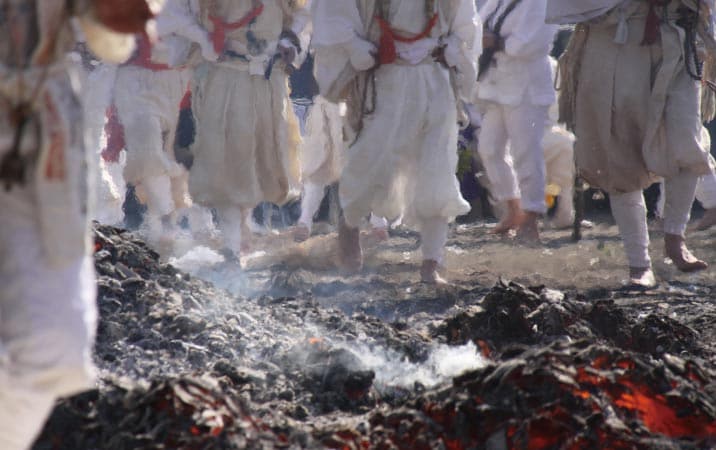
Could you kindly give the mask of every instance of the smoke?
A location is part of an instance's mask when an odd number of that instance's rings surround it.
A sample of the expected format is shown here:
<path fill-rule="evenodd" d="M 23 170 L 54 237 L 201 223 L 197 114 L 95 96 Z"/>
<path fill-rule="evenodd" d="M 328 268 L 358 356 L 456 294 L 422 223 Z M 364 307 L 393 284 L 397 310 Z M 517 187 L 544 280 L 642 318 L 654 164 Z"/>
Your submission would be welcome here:
<path fill-rule="evenodd" d="M 393 350 L 382 348 L 369 348 L 368 346 L 358 345 L 351 349 L 355 353 L 366 368 L 374 371 L 376 375 L 375 382 L 377 388 L 386 387 L 398 387 L 412 389 L 417 383 L 429 388 L 445 382 L 467 371 L 485 367 L 486 361 L 478 351 L 474 343 L 471 342 L 462 346 L 436 345 L 430 349 L 428 358 L 423 362 L 417 363 L 411 362 L 403 355 Z"/>

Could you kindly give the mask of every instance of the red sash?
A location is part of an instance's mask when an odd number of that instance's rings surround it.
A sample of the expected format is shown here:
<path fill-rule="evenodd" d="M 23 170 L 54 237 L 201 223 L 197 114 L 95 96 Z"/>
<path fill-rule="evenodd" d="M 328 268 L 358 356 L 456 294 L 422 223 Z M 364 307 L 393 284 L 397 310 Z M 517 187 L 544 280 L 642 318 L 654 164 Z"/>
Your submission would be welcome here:
<path fill-rule="evenodd" d="M 412 43 L 429 36 L 438 20 L 438 15 L 436 12 L 429 21 L 425 29 L 420 33 L 413 37 L 405 37 L 398 34 L 393 30 L 389 22 L 381 18 L 376 16 L 375 19 L 379 24 L 381 31 L 378 54 L 378 59 L 380 64 L 392 64 L 397 58 L 397 52 L 395 46 L 395 42 Z"/>
<path fill-rule="evenodd" d="M 667 5 L 670 0 L 647 0 L 649 4 L 649 9 L 646 20 L 643 38 L 642 45 L 652 45 L 657 41 L 660 36 L 660 20 L 656 12 L 656 8 L 660 6 L 662 7 Z"/>
<path fill-rule="evenodd" d="M 129 64 L 141 67 L 155 71 L 162 71 L 172 69 L 168 65 L 159 63 L 152 62 L 152 45 L 148 35 L 145 31 L 144 33 L 138 34 L 136 39 L 137 47 L 134 57 L 127 63 Z"/>
<path fill-rule="evenodd" d="M 261 15 L 264 9 L 263 3 L 259 2 L 257 6 L 240 19 L 239 21 L 231 23 L 225 23 L 222 19 L 212 15 L 209 15 L 209 19 L 213 25 L 213 30 L 211 33 L 211 38 L 214 48 L 217 54 L 221 55 L 225 49 L 226 32 L 236 30 L 245 27 Z"/>

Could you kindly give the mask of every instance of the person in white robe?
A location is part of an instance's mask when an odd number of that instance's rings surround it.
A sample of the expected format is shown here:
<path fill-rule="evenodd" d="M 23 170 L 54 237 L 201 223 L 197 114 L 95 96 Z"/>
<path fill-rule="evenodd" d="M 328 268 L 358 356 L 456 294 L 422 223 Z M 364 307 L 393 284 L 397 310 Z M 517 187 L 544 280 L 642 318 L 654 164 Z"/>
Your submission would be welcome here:
<path fill-rule="evenodd" d="M 705 210 L 703 216 L 695 223 L 691 227 L 691 229 L 701 231 L 706 230 L 716 225 L 716 174 L 710 173 L 699 178 L 695 193 L 695 198 Z M 657 203 L 657 207 L 656 216 L 663 220 L 664 216 L 665 197 L 664 192 L 664 182 L 660 183 L 660 192 L 659 199 Z"/>
<path fill-rule="evenodd" d="M 299 155 L 300 131 L 289 97 L 287 74 L 306 50 L 310 28 L 310 14 L 306 0 L 218 0 L 202 6 L 202 24 L 210 30 L 215 48 L 220 56 L 220 62 L 199 66 L 194 82 L 193 110 L 197 121 L 197 134 L 192 149 L 194 161 L 190 174 L 190 192 L 196 202 L 216 210 L 226 256 L 237 259 L 248 247 L 250 213 L 260 202 L 267 202 L 282 205 L 293 196 L 300 182 Z"/>
<path fill-rule="evenodd" d="M 340 182 L 339 196 L 344 216 L 339 228 L 340 262 L 345 269 L 358 270 L 363 266 L 358 226 L 371 212 L 391 220 L 402 215 L 404 223 L 418 228 L 421 233 L 422 253 L 421 280 L 430 283 L 444 282 L 437 270 L 442 261 L 450 219 L 469 211 L 469 204 L 461 197 L 455 173 L 457 163 L 458 101 L 471 99 L 476 79 L 476 62 L 481 50 L 481 25 L 472 0 L 381 1 L 363 0 L 322 0 L 314 3 L 314 32 L 312 44 L 316 53 L 316 75 L 322 95 L 330 99 L 349 98 L 348 118 L 355 132 L 346 155 Z"/>
<path fill-rule="evenodd" d="M 318 211 L 325 196 L 327 187 L 338 181 L 340 176 L 345 149 L 343 126 L 346 107 L 344 103 L 337 104 L 328 101 L 317 94 L 307 112 L 305 122 L 305 131 L 301 148 L 301 172 L 303 184 L 303 190 L 301 200 L 301 214 L 293 231 L 294 239 L 298 242 L 302 242 L 310 237 L 313 226 L 313 218 Z M 388 239 L 388 221 L 384 218 L 371 214 L 370 223 L 374 236 L 380 240 Z"/>
<path fill-rule="evenodd" d="M 147 241 L 162 250 L 169 250 L 175 231 L 176 211 L 192 206 L 188 193 L 188 172 L 174 157 L 174 138 L 179 116 L 180 103 L 188 88 L 193 73 L 189 59 L 194 45 L 204 58 L 215 61 L 217 57 L 207 31 L 198 23 L 199 5 L 197 1 L 185 0 L 169 0 L 157 21 L 158 41 L 150 45 L 147 35 L 137 36 L 137 50 L 132 59 L 117 70 L 114 97 L 120 121 L 123 126 L 126 145 L 126 163 L 123 175 L 127 183 L 135 186 L 138 199 L 147 206 L 144 222 Z"/>
<path fill-rule="evenodd" d="M 712 173 L 699 178 L 695 198 L 700 202 L 705 211 L 700 220 L 694 225 L 694 229 L 702 231 L 710 228 L 716 225 L 716 174 Z"/>
<path fill-rule="evenodd" d="M 556 229 L 567 228 L 574 225 L 574 184 L 575 180 L 574 143 L 576 139 L 573 133 L 568 130 L 565 125 L 559 122 L 559 109 L 556 101 L 549 107 L 547 120 L 542 141 L 542 146 L 544 157 L 546 178 L 545 197 L 548 201 L 547 206 L 551 208 L 556 199 L 557 205 L 553 216 L 549 222 L 549 226 Z M 479 135 L 482 122 L 478 109 L 474 104 L 467 107 L 476 118 L 471 121 L 476 128 L 476 143 Z M 507 209 L 505 202 L 500 203 L 494 202 L 493 207 L 499 217 L 503 216 Z M 482 176 L 479 181 L 486 189 L 492 190 L 489 178 Z M 551 58 L 553 77 L 556 76 L 557 61 Z M 479 160 L 480 156 L 476 145 L 473 151 L 474 157 Z"/>
<path fill-rule="evenodd" d="M 665 253 L 679 270 L 689 272 L 705 269 L 708 265 L 694 256 L 686 246 L 684 237 L 698 178 L 711 172 L 708 135 L 702 124 L 702 108 L 714 100 L 700 102 L 701 86 L 695 62 L 698 52 L 685 52 L 685 35 L 696 36 L 713 57 L 716 47 L 708 4 L 689 0 L 672 1 L 662 7 L 651 1 L 547 0 L 547 20 L 554 23 L 579 23 L 561 60 L 560 85 L 562 104 L 561 114 L 572 126 L 577 137 L 575 148 L 579 173 L 592 185 L 609 193 L 612 212 L 620 231 L 628 261 L 630 283 L 642 287 L 654 286 L 656 282 L 651 266 L 645 201 L 642 190 L 661 177 L 665 180 L 664 235 Z M 684 28 L 684 23 L 692 23 L 688 30 Z"/>
<path fill-rule="evenodd" d="M 484 112 L 478 149 L 496 201 L 506 203 L 506 212 L 493 232 L 502 234 L 514 229 L 520 238 L 530 242 L 539 241 L 538 218 L 546 212 L 545 196 L 546 170 L 542 142 L 548 117 L 548 108 L 556 99 L 551 73 L 549 55 L 557 28 L 544 23 L 546 0 L 512 1 L 488 0 L 480 11 L 480 16 L 484 18 L 486 29 L 483 45 L 494 48 L 494 60 L 487 66 L 478 83 L 477 99 Z M 499 21 L 501 26 L 498 35 L 494 33 Z"/>
<path fill-rule="evenodd" d="M 58 0 L 5 0 L 0 18 L 0 447 L 4 450 L 28 450 L 58 397 L 72 395 L 93 386 L 95 373 L 91 355 L 96 325 L 95 284 L 88 229 L 91 206 L 93 156 L 85 151 L 79 94 L 70 72 L 74 65 L 65 57 L 75 41 L 71 24 L 77 18 L 90 50 L 119 63 L 132 50 L 132 37 L 120 33 L 141 31 L 152 12 L 144 1 L 121 0 L 128 7 L 116 9 L 116 2 L 105 0 L 72 1 Z"/>

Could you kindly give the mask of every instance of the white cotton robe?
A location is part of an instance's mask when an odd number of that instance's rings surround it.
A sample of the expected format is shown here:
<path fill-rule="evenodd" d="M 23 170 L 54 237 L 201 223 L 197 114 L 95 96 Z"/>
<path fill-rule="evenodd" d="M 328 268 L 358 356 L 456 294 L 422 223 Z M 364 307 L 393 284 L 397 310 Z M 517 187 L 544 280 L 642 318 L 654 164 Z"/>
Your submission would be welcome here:
<path fill-rule="evenodd" d="M 269 75 L 267 71 L 275 54 L 283 30 L 290 30 L 301 37 L 308 24 L 308 10 L 297 1 L 281 0 L 264 0 L 262 13 L 248 25 L 226 33 L 226 49 L 219 62 L 200 66 L 195 77 L 193 102 L 194 114 L 197 121 L 197 135 L 192 149 L 195 159 L 190 174 L 190 191 L 194 200 L 204 205 L 222 209 L 230 208 L 249 209 L 264 201 L 281 204 L 290 198 L 300 181 L 300 165 L 298 149 L 300 138 L 298 123 L 290 102 L 286 71 L 282 62 L 275 62 Z M 249 0 L 230 1 L 217 0 L 213 13 L 203 7 L 202 19 L 209 30 L 214 26 L 207 19 L 211 13 L 228 23 L 237 22 L 253 9 L 253 2 Z"/>
<path fill-rule="evenodd" d="M 9 0 L 4 3 L 7 20 L 0 24 L 0 161 L 10 152 L 16 127 L 11 121 L 8 105 L 32 101 L 29 94 L 40 85 L 32 113 L 32 118 L 19 148 L 26 161 L 24 184 L 0 187 L 0 447 L 4 450 L 26 450 L 39 432 L 57 397 L 72 395 L 93 385 L 95 375 L 91 355 L 96 324 L 95 287 L 88 232 L 89 195 L 93 190 L 87 169 L 92 167 L 93 158 L 84 151 L 81 105 L 69 71 L 66 53 L 74 43 L 69 18 L 75 14 L 85 14 L 87 10 L 66 11 L 69 3 L 63 0 Z M 99 29 L 87 41 L 96 50 L 103 49 L 94 39 L 107 43 Z"/>
<path fill-rule="evenodd" d="M 159 41 L 152 46 L 150 64 L 130 63 L 118 68 L 114 99 L 124 129 L 127 148 L 127 160 L 123 175 L 127 182 L 137 186 L 141 198 L 147 201 L 150 212 L 159 215 L 166 215 L 178 208 L 189 206 L 186 183 L 187 175 L 183 166 L 176 162 L 174 155 L 174 139 L 179 116 L 180 103 L 188 88 L 192 75 L 192 69 L 187 64 L 191 42 L 207 49 L 211 47 L 207 32 L 198 25 L 198 9 L 192 12 L 191 5 L 185 0 L 171 0 L 158 18 Z M 155 186 L 164 186 L 161 190 Z"/>
<path fill-rule="evenodd" d="M 442 218 L 446 219 L 469 212 L 469 204 L 461 197 L 455 173 L 457 162 L 457 96 L 470 99 L 474 85 L 477 57 L 481 49 L 479 21 L 472 0 L 436 1 L 439 20 L 428 38 L 409 45 L 398 45 L 399 58 L 396 63 L 382 66 L 375 72 L 376 110 L 363 118 L 363 127 L 356 140 L 346 151 L 345 164 L 340 181 L 340 199 L 348 225 L 358 225 L 363 217 L 371 213 L 391 219 L 402 215 L 405 222 L 421 226 L 431 219 Z M 350 50 L 360 39 L 377 42 L 376 34 L 367 29 L 364 17 L 372 17 L 370 2 L 351 0 L 331 0 L 315 3 L 313 44 L 317 51 L 316 74 L 322 93 L 333 83 L 346 63 L 350 64 Z M 392 28 L 402 35 L 414 36 L 426 29 L 427 21 L 423 1 L 392 0 L 389 17 Z M 434 61 L 430 54 L 441 39 L 451 43 L 446 51 L 453 66 L 453 84 L 449 70 Z"/>

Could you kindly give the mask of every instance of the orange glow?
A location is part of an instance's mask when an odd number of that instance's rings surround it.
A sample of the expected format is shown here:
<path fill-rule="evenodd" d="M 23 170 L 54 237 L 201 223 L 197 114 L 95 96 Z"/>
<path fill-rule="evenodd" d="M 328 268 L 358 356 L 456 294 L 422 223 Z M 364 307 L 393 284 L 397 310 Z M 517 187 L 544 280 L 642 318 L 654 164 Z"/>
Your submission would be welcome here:
<path fill-rule="evenodd" d="M 622 384 L 632 392 L 626 392 L 614 399 L 616 405 L 635 411 L 646 426 L 652 431 L 672 437 L 694 437 L 699 438 L 716 437 L 716 423 L 701 414 L 693 414 L 683 417 L 679 417 L 673 407 L 669 405 L 667 400 L 664 396 L 652 393 L 647 386 L 634 384 L 629 380 L 623 380 Z"/>

